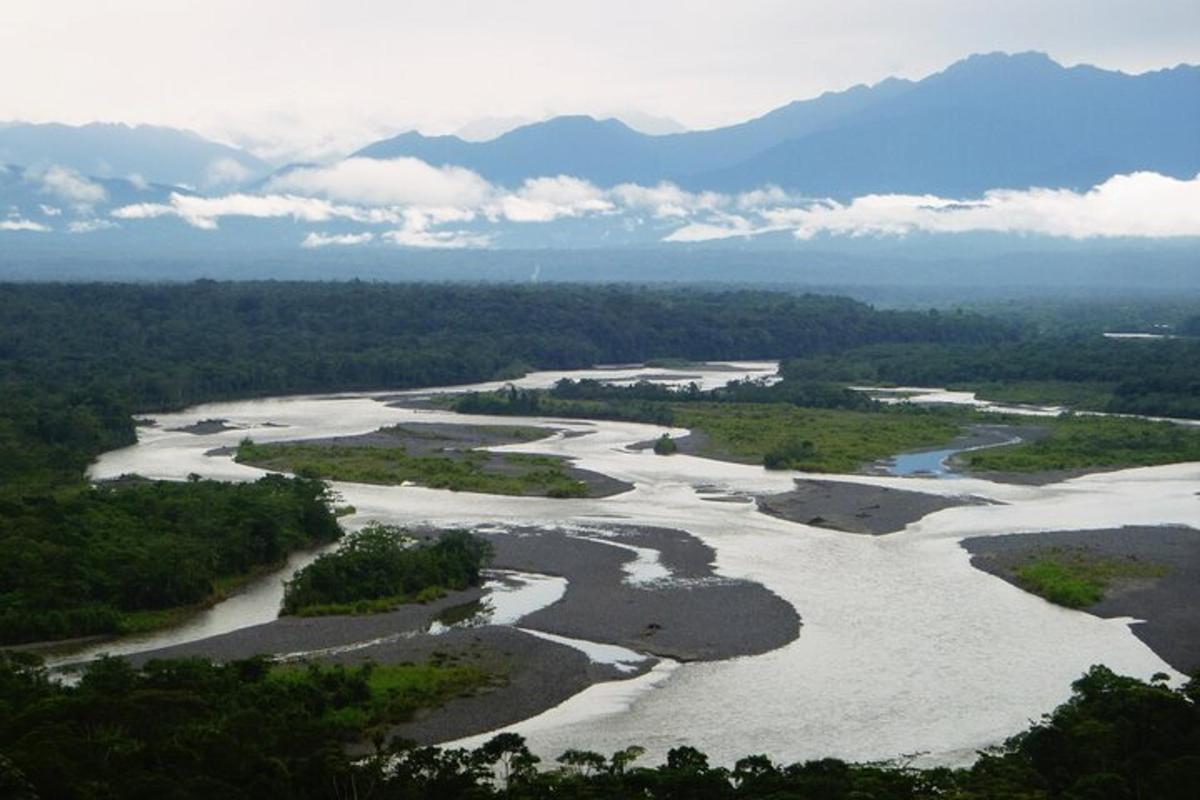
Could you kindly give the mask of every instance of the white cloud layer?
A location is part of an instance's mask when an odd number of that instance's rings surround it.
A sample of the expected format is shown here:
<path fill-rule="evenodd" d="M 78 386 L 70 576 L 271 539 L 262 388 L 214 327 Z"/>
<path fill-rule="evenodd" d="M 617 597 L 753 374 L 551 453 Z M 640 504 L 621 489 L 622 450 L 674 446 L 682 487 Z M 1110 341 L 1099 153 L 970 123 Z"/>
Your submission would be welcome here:
<path fill-rule="evenodd" d="M 39 184 L 42 193 L 56 196 L 78 207 L 88 208 L 106 200 L 108 195 L 102 186 L 87 179 L 71 169 L 60 166 L 52 166 L 43 172 L 37 173 L 26 172 L 26 179 Z"/>
<path fill-rule="evenodd" d="M 22 218 L 0 219 L 0 231 L 7 232 L 48 232 L 52 229 L 42 224 Z"/>
<path fill-rule="evenodd" d="M 233 186 L 244 182 L 252 176 L 251 171 L 238 161 L 229 157 L 222 157 L 214 160 L 209 164 L 205 172 L 205 185 L 211 188 Z"/>
<path fill-rule="evenodd" d="M 458 166 L 434 167 L 416 158 L 400 158 L 389 160 L 350 158 L 327 167 L 308 167 L 296 169 L 271 179 L 266 191 L 323 197 L 334 200 L 373 205 L 472 207 L 483 204 L 491 197 L 493 190 L 489 183 L 476 173 Z"/>
<path fill-rule="evenodd" d="M 375 237 L 373 233 L 367 232 L 356 234 L 339 234 L 328 235 L 317 232 L 310 232 L 302 242 L 301 246 L 307 249 L 312 249 L 330 246 L 352 246 L 370 243 Z"/>
<path fill-rule="evenodd" d="M 216 229 L 222 217 L 285 218 L 308 223 L 351 222 L 369 226 L 389 226 L 390 230 L 309 234 L 304 247 L 364 244 L 376 239 L 415 247 L 482 247 L 494 242 L 495 233 L 478 229 L 487 225 L 549 223 L 559 219 L 619 217 L 621 226 L 637 229 L 649 217 L 666 242 L 698 242 L 790 231 L 798 240 L 820 236 L 903 236 L 913 233 L 995 232 L 1075 238 L 1200 236 L 1200 177 L 1182 180 L 1148 172 L 1116 176 L 1085 192 L 1057 189 L 993 190 L 979 199 L 944 198 L 932 195 L 881 194 L 864 196 L 849 202 L 793 197 L 773 186 L 736 195 L 687 191 L 667 182 L 649 187 L 626 183 L 606 190 L 578 178 L 562 175 L 527 180 L 515 191 L 492 185 L 474 172 L 458 167 L 433 167 L 414 158 L 388 160 L 352 159 L 327 167 L 302 168 L 272 180 L 265 194 L 236 193 L 212 198 L 173 193 L 167 202 L 130 205 L 112 211 L 113 218 L 130 220 L 175 216 L 198 228 Z M 69 178 L 58 183 L 74 187 Z"/>

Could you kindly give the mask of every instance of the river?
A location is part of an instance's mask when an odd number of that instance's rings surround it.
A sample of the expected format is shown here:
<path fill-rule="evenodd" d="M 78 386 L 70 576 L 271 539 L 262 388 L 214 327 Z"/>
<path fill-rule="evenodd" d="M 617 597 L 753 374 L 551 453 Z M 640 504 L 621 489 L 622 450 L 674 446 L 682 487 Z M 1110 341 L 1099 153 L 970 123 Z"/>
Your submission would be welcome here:
<path fill-rule="evenodd" d="M 352 529 L 374 520 L 402 524 L 465 525 L 640 524 L 684 529 L 714 548 L 718 573 L 759 582 L 795 606 L 804 624 L 799 640 L 770 653 L 715 662 L 665 663 L 645 676 L 595 685 L 559 706 L 514 727 L 548 761 L 569 747 L 609 752 L 634 744 L 644 745 L 651 761 L 680 743 L 698 747 L 720 764 L 757 752 L 785 761 L 831 756 L 864 761 L 921 752 L 921 763 L 965 763 L 981 748 L 1000 742 L 1066 698 L 1071 682 L 1096 662 L 1145 679 L 1157 671 L 1180 676 L 1129 631 L 1128 620 L 1108 620 L 1055 606 L 971 567 L 959 539 L 1001 533 L 1154 524 L 1200 525 L 1200 504 L 1195 499 L 1200 463 L 1101 473 L 1042 487 L 999 484 L 965 476 L 951 482 L 898 476 L 822 475 L 821 479 L 866 483 L 944 495 L 970 494 L 994 503 L 946 508 L 893 535 L 872 537 L 807 526 L 760 514 L 752 503 L 710 502 L 714 491 L 734 496 L 787 491 L 797 474 L 685 456 L 662 457 L 625 446 L 657 437 L 666 429 L 643 424 L 532 419 L 521 424 L 542 424 L 574 433 L 494 449 L 568 456 L 579 466 L 634 484 L 635 489 L 609 498 L 561 500 L 339 483 L 333 486 L 357 512 L 344 521 Z M 250 436 L 261 442 L 365 433 L 384 425 L 416 421 L 512 425 L 513 419 L 389 407 L 375 395 L 334 395 L 217 403 L 156 417 L 154 427 L 141 429 L 139 444 L 103 455 L 90 470 L 96 480 L 135 472 L 152 478 L 183 479 L 190 473 L 227 480 L 253 480 L 263 472 L 205 452 Z M 145 649 L 260 622 L 276 616 L 280 575 L 202 614 L 187 626 L 142 640 L 104 645 L 106 651 Z M 743 363 L 713 369 L 592 371 L 531 374 L 517 385 L 546 386 L 563 377 L 631 378 L 656 373 L 670 381 L 715 386 L 735 378 L 771 375 L 774 364 Z M 171 430 L 206 419 L 224 419 L 238 428 L 200 436 Z"/>

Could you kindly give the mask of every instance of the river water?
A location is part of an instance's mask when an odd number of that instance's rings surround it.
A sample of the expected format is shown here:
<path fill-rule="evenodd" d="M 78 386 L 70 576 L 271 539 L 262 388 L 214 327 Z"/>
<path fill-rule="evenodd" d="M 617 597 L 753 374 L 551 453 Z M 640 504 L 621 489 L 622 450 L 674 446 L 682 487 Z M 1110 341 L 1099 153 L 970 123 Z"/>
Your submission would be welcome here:
<path fill-rule="evenodd" d="M 787 491 L 797 475 L 679 455 L 664 457 L 625 446 L 657 437 L 666 429 L 643 424 L 532 419 L 521 424 L 543 424 L 573 433 L 494 449 L 568 456 L 579 466 L 632 483 L 635 489 L 610 498 L 565 500 L 491 496 L 414 487 L 388 487 L 338 483 L 333 486 L 358 511 L 344 521 L 352 529 L 371 521 L 415 525 L 566 525 L 594 529 L 607 522 L 671 527 L 689 531 L 714 549 L 719 574 L 759 582 L 793 604 L 805 623 L 798 641 L 764 655 L 704 663 L 663 663 L 645 676 L 595 685 L 548 712 L 511 728 L 527 736 L 531 748 L 549 761 L 569 747 L 608 752 L 641 743 L 651 761 L 680 743 L 696 746 L 724 765 L 753 752 L 785 761 L 831 756 L 865 761 L 921 752 L 922 763 L 959 763 L 1021 729 L 1068 696 L 1070 682 L 1096 662 L 1145 679 L 1157 671 L 1180 677 L 1129 631 L 1128 620 L 1107 620 L 1057 607 L 971 567 L 960 538 L 1014 532 L 1155 524 L 1200 525 L 1200 463 L 1102 473 L 1044 487 L 1004 485 L 967 477 L 952 481 L 869 475 L 819 477 L 948 495 L 970 494 L 997 502 L 938 511 L 895 535 L 871 537 L 805 526 L 758 513 L 752 503 L 708 502 L 703 497 Z M 192 473 L 228 480 L 253 480 L 263 472 L 205 452 L 250 437 L 263 442 L 365 433 L 384 425 L 418 421 L 513 425 L 514 419 L 392 408 L 370 395 L 332 395 L 212 404 L 156 418 L 156 427 L 141 430 L 139 444 L 103 455 L 90 471 L 95 479 L 135 472 L 153 478 L 181 479 Z M 107 651 L 145 649 L 273 619 L 283 574 L 207 612 L 184 628 L 133 644 L 105 645 Z M 667 380 L 713 386 L 738 377 L 771 375 L 775 365 L 746 363 L 666 375 Z M 663 369 L 530 374 L 519 385 L 544 387 L 563 377 L 634 378 Z M 214 417 L 239 428 L 201 436 L 170 430 Z M 655 557 L 640 552 L 636 564 L 652 579 Z"/>

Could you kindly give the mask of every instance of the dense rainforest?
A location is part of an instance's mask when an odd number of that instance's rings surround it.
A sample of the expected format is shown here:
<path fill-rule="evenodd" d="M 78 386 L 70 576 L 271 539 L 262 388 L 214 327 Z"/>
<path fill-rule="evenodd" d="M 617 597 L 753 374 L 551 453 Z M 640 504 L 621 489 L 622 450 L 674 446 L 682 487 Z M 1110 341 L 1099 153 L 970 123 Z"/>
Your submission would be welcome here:
<path fill-rule="evenodd" d="M 278 564 L 290 551 L 336 540 L 341 531 L 326 501 L 326 487 L 319 481 L 271 475 L 254 483 L 230 484 L 207 480 L 184 483 L 130 481 L 127 485 L 66 489 L 44 494 L 0 493 L 0 645 L 95 634 L 128 632 L 171 621 L 156 612 L 193 606 L 216 598 L 225 582 Z"/>
<path fill-rule="evenodd" d="M 673 748 L 660 766 L 643 765 L 635 743 L 613 755 L 568 750 L 553 764 L 539 764 L 518 735 L 501 734 L 475 750 L 439 750 L 386 739 L 378 724 L 403 715 L 409 695 L 469 687 L 477 675 L 445 673 L 435 683 L 420 667 L 289 670 L 261 659 L 217 665 L 201 660 L 154 661 L 139 670 L 120 660 L 98 661 L 75 687 L 55 684 L 28 658 L 0 655 L 0 796 L 24 800 L 204 798 L 358 798 L 362 800 L 454 800 L 458 798 L 644 798 L 679 799 L 796 798 L 800 800 L 931 800 L 1137 798 L 1190 800 L 1200 779 L 1200 686 L 1194 681 L 1176 690 L 1159 681 L 1146 683 L 1096 667 L 1076 682 L 1070 700 L 966 769 L 916 768 L 903 763 L 849 764 L 832 758 L 787 765 L 749 754 L 731 769 L 712 765 L 704 754 L 690 747 Z M 346 753 L 346 742 L 373 738 L 376 754 L 364 758 Z M 378 691 L 385 681 L 393 691 Z"/>

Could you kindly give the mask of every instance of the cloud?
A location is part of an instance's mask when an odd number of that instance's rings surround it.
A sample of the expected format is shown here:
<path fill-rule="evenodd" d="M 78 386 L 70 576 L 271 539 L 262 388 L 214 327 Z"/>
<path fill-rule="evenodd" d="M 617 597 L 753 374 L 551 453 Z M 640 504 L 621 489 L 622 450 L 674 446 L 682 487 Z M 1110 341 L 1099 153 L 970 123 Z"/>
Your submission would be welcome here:
<path fill-rule="evenodd" d="M 330 246 L 351 246 L 369 243 L 376 237 L 370 232 L 355 234 L 328 235 L 317 232 L 310 232 L 301 243 L 302 248 L 312 249 Z"/>
<path fill-rule="evenodd" d="M 165 216 L 178 216 L 194 227 L 210 230 L 216 229 L 220 218 L 228 216 L 248 217 L 261 219 L 284 218 L 313 223 L 341 219 L 370 223 L 395 222 L 399 217 L 395 214 L 343 205 L 337 205 L 321 199 L 288 195 L 255 195 L 239 193 L 212 198 L 172 193 L 168 203 L 143 203 L 121 207 L 111 212 L 111 216 L 120 219 L 152 219 Z"/>
<path fill-rule="evenodd" d="M 902 236 L 918 232 L 944 234 L 978 232 L 1043 235 L 1076 239 L 1127 237 L 1160 238 L 1200 235 L 1200 176 L 1185 181 L 1148 171 L 1115 176 L 1083 193 L 1064 189 L 992 190 L 978 200 L 961 200 L 930 195 L 867 195 L 844 204 L 831 200 L 811 201 L 799 207 L 775 206 L 756 209 L 757 225 L 749 228 L 720 221 L 700 226 L 692 224 L 672 233 L 666 241 L 699 241 L 789 230 L 799 239 L 808 239 L 822 233 L 843 236 Z"/>
<path fill-rule="evenodd" d="M 630 183 L 619 185 L 610 190 L 610 195 L 624 207 L 648 211 L 658 218 L 686 218 L 700 211 L 715 211 L 730 204 L 730 197 L 714 192 L 693 193 L 686 191 L 671 183 L 662 182 L 652 188 Z"/>
<path fill-rule="evenodd" d="M 43 215 L 49 217 L 56 217 L 62 215 L 62 210 L 59 208 L 51 205 L 41 204 L 39 208 Z"/>
<path fill-rule="evenodd" d="M 327 167 L 309 167 L 299 168 L 272 178 L 266 191 L 321 197 L 344 202 L 378 206 L 419 206 L 477 208 L 489 201 L 494 193 L 493 187 L 479 175 L 467 169 L 453 166 L 434 167 L 418 159 L 406 157 L 388 160 L 350 158 Z"/>
<path fill-rule="evenodd" d="M 205 175 L 205 182 L 207 186 L 212 187 L 229 186 L 243 183 L 249 179 L 253 173 L 241 163 L 230 157 L 223 157 L 213 160 L 207 167 Z"/>
<path fill-rule="evenodd" d="M 500 215 L 512 222 L 548 222 L 559 218 L 608 213 L 615 209 L 614 203 L 606 197 L 605 193 L 589 182 L 569 176 L 558 176 L 527 179 L 517 192 L 501 196 L 491 213 Z"/>
<path fill-rule="evenodd" d="M 313 223 L 341 220 L 390 227 L 375 239 L 417 247 L 483 247 L 492 243 L 495 233 L 477 230 L 484 224 L 542 224 L 565 218 L 610 217 L 630 231 L 640 226 L 648 216 L 660 222 L 655 228 L 666 242 L 701 242 L 785 231 L 802 240 L 818 236 L 904 236 L 914 233 L 998 232 L 1075 238 L 1200 236 L 1200 177 L 1183 180 L 1146 172 L 1115 176 L 1085 192 L 1059 189 L 993 190 L 978 199 L 964 200 L 933 195 L 871 194 L 844 203 L 829 199 L 799 198 L 773 186 L 738 194 L 691 192 L 669 183 L 646 186 L 626 183 L 606 190 L 567 174 L 527 179 L 516 191 L 494 186 L 475 173 L 458 167 L 436 168 L 413 158 L 389 160 L 351 159 L 329 167 L 302 168 L 271 180 L 266 194 L 238 193 L 209 198 L 174 192 L 165 203 L 134 204 L 111 212 L 114 219 L 141 219 L 175 215 L 196 227 L 214 230 L 222 217 L 284 218 Z M 309 247 L 340 243 L 317 239 L 304 240 Z M 451 227 L 475 221 L 470 232 Z"/>
<path fill-rule="evenodd" d="M 120 227 L 118 224 L 104 219 L 88 219 L 70 222 L 67 229 L 71 234 L 84 234 L 104 230 L 114 229 Z"/>
<path fill-rule="evenodd" d="M 150 185 L 146 178 L 145 178 L 139 173 L 132 173 L 127 176 L 126 180 L 136 189 L 140 191 L 146 191 Z"/>
<path fill-rule="evenodd" d="M 68 168 L 59 166 L 53 166 L 40 173 L 26 173 L 28 179 L 40 184 L 41 193 L 54 195 L 78 207 L 87 208 L 107 200 L 107 193 L 102 186 L 91 181 Z"/>
<path fill-rule="evenodd" d="M 42 224 L 29 220 L 20 218 L 0 220 L 0 231 L 5 232 L 51 232 L 51 228 Z"/>
<path fill-rule="evenodd" d="M 382 238 L 400 246 L 431 249 L 452 249 L 485 248 L 492 244 L 491 236 L 461 231 L 439 231 L 398 229 L 382 234 Z"/>

